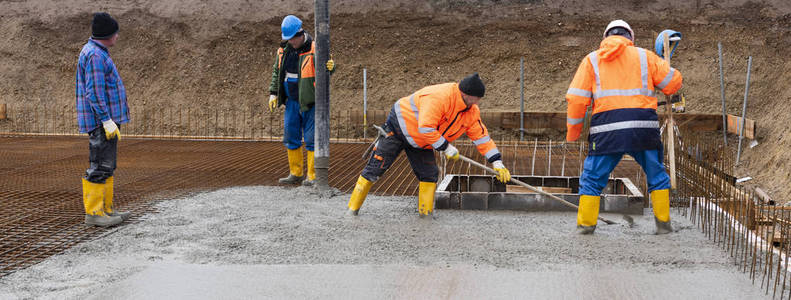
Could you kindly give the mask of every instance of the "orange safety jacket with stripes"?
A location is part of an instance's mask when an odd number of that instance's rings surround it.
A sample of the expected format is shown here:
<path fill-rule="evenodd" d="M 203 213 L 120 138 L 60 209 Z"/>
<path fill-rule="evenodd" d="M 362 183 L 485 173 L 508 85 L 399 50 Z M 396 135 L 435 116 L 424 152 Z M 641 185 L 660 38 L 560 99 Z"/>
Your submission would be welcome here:
<path fill-rule="evenodd" d="M 592 52 L 583 59 L 566 94 L 568 104 L 567 117 L 567 141 L 576 141 L 581 133 L 588 105 L 592 105 L 592 114 L 589 133 L 589 155 L 599 155 L 622 152 L 658 149 L 662 148 L 657 111 L 657 99 L 654 86 L 667 96 L 676 93 L 682 86 L 682 75 L 654 53 L 643 48 L 635 47 L 632 41 L 622 36 L 609 36 L 602 41 L 599 50 Z"/>
<path fill-rule="evenodd" d="M 487 129 L 481 120 L 479 107 L 475 105 L 468 107 L 463 99 L 457 83 L 445 83 L 422 88 L 411 95 L 400 99 L 394 105 L 395 119 L 400 130 L 408 143 L 415 148 L 445 150 L 449 143 L 466 134 L 476 146 L 477 150 L 491 162 L 501 159 L 501 155 L 496 145 L 489 135 Z"/>

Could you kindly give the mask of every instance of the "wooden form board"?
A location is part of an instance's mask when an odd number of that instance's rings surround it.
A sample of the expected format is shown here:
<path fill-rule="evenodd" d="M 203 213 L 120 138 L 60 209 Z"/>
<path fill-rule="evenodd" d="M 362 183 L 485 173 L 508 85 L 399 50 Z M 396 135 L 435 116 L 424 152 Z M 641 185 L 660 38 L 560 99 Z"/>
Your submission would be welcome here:
<path fill-rule="evenodd" d="M 739 126 L 741 126 L 742 118 L 734 115 L 729 114 L 727 117 L 727 132 L 732 133 L 738 135 L 739 133 Z M 751 139 L 755 139 L 755 132 L 756 128 L 755 121 L 750 119 L 747 119 L 744 125 L 744 137 Z"/>
<path fill-rule="evenodd" d="M 535 187 L 538 189 L 548 193 L 555 194 L 562 193 L 571 194 L 571 188 L 555 187 Z M 525 187 L 514 185 L 506 185 L 506 192 L 511 193 L 537 193 Z"/>
<path fill-rule="evenodd" d="M 675 122 L 681 128 L 688 128 L 699 131 L 714 131 L 722 129 L 722 116 L 719 114 L 704 114 L 678 113 L 674 115 Z M 525 112 L 525 128 L 555 129 L 566 130 L 566 111 L 561 112 Z M 520 126 L 520 112 L 516 111 L 481 111 L 481 117 L 486 126 L 490 128 L 518 129 Z M 380 124 L 384 123 L 390 110 L 368 110 L 367 119 L 367 124 Z M 347 112 L 353 124 L 363 124 L 363 114 L 362 110 L 351 110 Z M 744 133 L 750 132 L 750 136 L 753 136 L 753 131 L 749 131 L 747 128 L 755 128 L 755 122 L 748 118 L 748 125 Z M 664 113 L 659 113 L 660 122 L 664 121 Z"/>

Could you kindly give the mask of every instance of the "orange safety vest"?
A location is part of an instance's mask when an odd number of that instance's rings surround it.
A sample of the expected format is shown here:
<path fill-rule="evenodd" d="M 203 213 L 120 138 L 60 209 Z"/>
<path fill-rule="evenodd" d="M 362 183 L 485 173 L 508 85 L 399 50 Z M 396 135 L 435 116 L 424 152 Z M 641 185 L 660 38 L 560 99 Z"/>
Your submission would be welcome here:
<path fill-rule="evenodd" d="M 295 75 L 298 80 L 298 97 L 300 105 L 300 110 L 303 112 L 308 110 L 315 104 L 315 68 L 314 64 L 315 42 L 311 42 L 309 50 L 299 54 L 298 62 L 300 66 L 299 70 L 299 74 L 287 74 L 282 68 L 284 61 L 284 47 L 290 47 L 285 43 L 278 49 L 270 86 L 270 91 L 278 96 L 278 105 L 282 105 L 286 103 L 286 95 L 282 88 L 283 84 L 287 77 Z M 293 49 L 290 51 L 299 51 Z"/>
<path fill-rule="evenodd" d="M 609 36 L 602 41 L 599 50 L 592 52 L 583 59 L 566 94 L 568 104 L 567 117 L 567 141 L 574 141 L 579 139 L 588 105 L 593 106 L 589 139 L 591 155 L 654 149 L 661 148 L 658 117 L 656 112 L 657 102 L 654 87 L 669 95 L 678 91 L 682 84 L 682 76 L 680 72 L 672 68 L 662 59 L 652 52 L 634 46 L 632 41 L 622 36 Z"/>
<path fill-rule="evenodd" d="M 309 51 L 299 54 L 300 72 L 299 77 L 304 79 L 311 78 L 315 78 L 315 67 L 313 62 L 315 51 L 315 42 L 311 42 L 311 46 Z M 283 47 L 279 47 L 277 53 L 278 69 L 282 68 L 284 49 Z M 313 84 L 315 85 L 315 81 Z"/>
<path fill-rule="evenodd" d="M 448 143 L 453 141 L 465 134 L 472 140 L 479 152 L 491 162 L 500 159 L 501 155 L 494 142 L 490 137 L 486 128 L 480 118 L 480 110 L 476 104 L 468 108 L 462 97 L 457 83 L 446 83 L 422 88 L 411 95 L 400 99 L 393 105 L 398 125 L 407 141 L 412 147 L 426 149 L 444 149 Z"/>

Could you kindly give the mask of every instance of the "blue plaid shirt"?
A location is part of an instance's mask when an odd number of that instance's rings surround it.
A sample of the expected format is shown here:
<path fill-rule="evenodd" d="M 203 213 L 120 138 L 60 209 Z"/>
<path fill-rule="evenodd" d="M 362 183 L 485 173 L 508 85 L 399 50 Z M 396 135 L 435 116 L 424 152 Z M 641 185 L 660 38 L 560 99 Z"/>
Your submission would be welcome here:
<path fill-rule="evenodd" d="M 91 38 L 83 47 L 80 53 L 76 75 L 76 99 L 77 117 L 80 133 L 87 133 L 101 126 L 103 121 L 112 120 L 118 124 L 128 123 L 130 119 L 125 88 L 115 65 L 109 55 L 107 48 Z"/>

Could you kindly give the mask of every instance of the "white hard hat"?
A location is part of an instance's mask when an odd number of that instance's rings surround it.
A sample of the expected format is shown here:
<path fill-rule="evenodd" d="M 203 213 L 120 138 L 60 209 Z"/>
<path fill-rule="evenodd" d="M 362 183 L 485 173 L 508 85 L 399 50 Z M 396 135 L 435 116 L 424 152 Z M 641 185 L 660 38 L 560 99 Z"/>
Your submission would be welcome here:
<path fill-rule="evenodd" d="M 629 24 L 624 21 L 619 19 L 620 20 L 615 20 L 609 23 L 605 30 L 603 34 L 603 38 L 606 38 L 606 35 L 609 30 L 616 27 L 621 27 L 626 29 L 630 32 L 632 39 L 633 42 L 634 40 L 634 33 L 632 29 Z"/>

